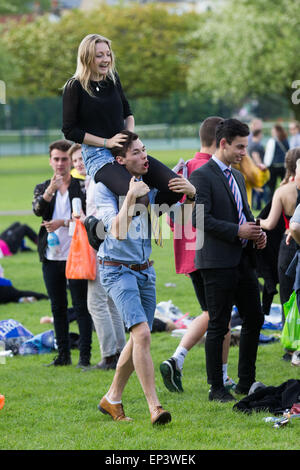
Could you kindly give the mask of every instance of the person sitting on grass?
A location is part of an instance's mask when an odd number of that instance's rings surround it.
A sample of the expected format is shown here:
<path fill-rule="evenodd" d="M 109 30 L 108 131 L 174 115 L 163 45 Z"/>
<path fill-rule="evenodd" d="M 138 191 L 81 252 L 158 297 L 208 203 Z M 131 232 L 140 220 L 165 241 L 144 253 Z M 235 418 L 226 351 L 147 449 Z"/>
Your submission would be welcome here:
<path fill-rule="evenodd" d="M 36 246 L 37 245 L 38 237 L 37 233 L 29 226 L 26 224 L 22 224 L 19 222 L 15 222 L 0 234 L 0 257 L 9 256 L 15 254 L 19 251 L 31 251 L 31 249 L 25 245 L 24 237 L 28 237 Z"/>

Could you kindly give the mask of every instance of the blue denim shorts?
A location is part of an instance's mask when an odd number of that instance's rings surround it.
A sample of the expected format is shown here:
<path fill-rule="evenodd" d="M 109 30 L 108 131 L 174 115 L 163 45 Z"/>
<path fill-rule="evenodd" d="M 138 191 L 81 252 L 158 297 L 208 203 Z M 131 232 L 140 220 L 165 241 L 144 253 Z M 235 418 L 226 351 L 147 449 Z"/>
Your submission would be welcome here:
<path fill-rule="evenodd" d="M 101 169 L 105 164 L 114 162 L 115 160 L 112 154 L 109 149 L 102 147 L 97 147 L 85 144 L 82 144 L 82 155 L 88 176 L 89 174 L 93 179 L 97 171 Z"/>
<path fill-rule="evenodd" d="M 156 307 L 156 275 L 153 266 L 139 272 L 131 269 L 123 265 L 115 266 L 106 266 L 100 265 L 100 281 L 107 293 L 113 300 L 117 309 L 121 315 L 125 324 L 128 329 L 135 325 L 143 322 L 147 322 L 151 331 Z"/>

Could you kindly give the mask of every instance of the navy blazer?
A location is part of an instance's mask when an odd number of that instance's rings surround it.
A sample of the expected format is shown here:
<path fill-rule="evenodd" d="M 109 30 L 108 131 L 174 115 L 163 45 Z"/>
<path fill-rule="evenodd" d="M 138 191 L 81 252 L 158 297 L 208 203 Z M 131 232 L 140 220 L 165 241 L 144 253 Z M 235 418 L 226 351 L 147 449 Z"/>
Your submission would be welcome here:
<path fill-rule="evenodd" d="M 228 268 L 236 267 L 239 263 L 242 255 L 242 250 L 246 250 L 251 256 L 254 265 L 255 263 L 255 252 L 252 241 L 248 241 L 246 248 L 242 248 L 238 235 L 239 226 L 238 221 L 238 213 L 236 203 L 227 179 L 217 164 L 211 158 L 207 163 L 192 173 L 190 177 L 190 182 L 196 187 L 196 203 L 193 213 L 193 226 L 197 229 L 197 218 L 199 221 L 200 205 L 204 205 L 204 243 L 201 249 L 196 250 L 195 259 L 195 265 L 197 269 Z M 243 203 L 243 211 L 247 221 L 254 221 L 253 215 L 248 204 L 245 183 L 243 175 L 237 170 L 232 168 L 233 175 L 239 187 Z M 201 227 L 199 231 L 197 236 L 201 236 Z"/>

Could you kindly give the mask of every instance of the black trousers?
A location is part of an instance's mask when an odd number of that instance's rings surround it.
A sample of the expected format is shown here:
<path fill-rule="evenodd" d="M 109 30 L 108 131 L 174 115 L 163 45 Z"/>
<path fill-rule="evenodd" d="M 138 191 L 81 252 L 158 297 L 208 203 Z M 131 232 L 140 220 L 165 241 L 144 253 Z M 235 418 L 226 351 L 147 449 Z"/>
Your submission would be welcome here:
<path fill-rule="evenodd" d="M 201 270 L 197 270 L 190 273 L 189 274 L 190 278 L 191 278 L 196 296 L 199 303 L 201 307 L 202 311 L 207 311 L 207 305 L 205 297 L 205 293 L 203 280 L 201 272 Z"/>
<path fill-rule="evenodd" d="M 69 331 L 68 304 L 67 297 L 67 280 L 65 276 L 65 271 L 66 261 L 53 261 L 45 260 L 42 267 L 44 280 L 51 304 L 51 308 L 54 321 L 54 327 L 59 354 L 70 356 Z M 90 359 L 92 338 L 92 319 L 87 308 L 87 280 L 68 280 L 74 311 L 78 325 L 80 338 L 79 342 L 80 358 Z"/>
<path fill-rule="evenodd" d="M 207 380 L 215 390 L 223 386 L 222 367 L 222 350 L 224 337 L 228 331 L 228 327 L 231 316 L 232 306 L 236 305 L 242 321 L 242 326 L 240 339 L 238 371 L 239 383 L 242 387 L 249 387 L 255 380 L 255 367 L 259 336 L 264 319 L 261 307 L 258 281 L 256 273 L 251 264 L 248 255 L 244 253 L 238 266 L 234 268 L 221 269 L 206 269 L 201 271 L 203 276 L 206 300 L 209 314 L 209 319 L 205 345 L 206 355 Z"/>
<path fill-rule="evenodd" d="M 286 245 L 286 239 L 287 235 L 284 234 L 280 244 L 278 259 L 278 276 L 279 286 L 280 300 L 282 307 L 282 323 L 285 324 L 285 317 L 284 313 L 283 308 L 284 303 L 288 301 L 293 291 L 294 279 L 290 277 L 285 274 L 287 269 L 295 255 L 298 248 L 297 243 L 292 239 L 289 245 Z"/>
<path fill-rule="evenodd" d="M 157 204 L 162 204 L 164 203 L 170 206 L 176 203 L 182 198 L 183 194 L 175 193 L 169 190 L 168 185 L 169 180 L 179 176 L 171 170 L 165 165 L 158 160 L 148 155 L 149 167 L 147 174 L 143 176 L 143 181 L 149 186 L 157 188 L 160 192 L 156 201 Z M 106 164 L 95 174 L 95 182 L 101 182 L 107 186 L 111 191 L 119 196 L 126 195 L 128 191 L 131 176 L 124 166 L 120 165 L 117 161 L 112 164 Z M 143 203 L 142 198 L 140 198 L 140 203 Z"/>
<path fill-rule="evenodd" d="M 34 297 L 38 300 L 47 299 L 49 298 L 45 294 L 34 292 L 36 291 L 24 290 L 19 290 L 12 286 L 0 286 L 0 304 L 2 304 L 12 302 L 18 302 L 21 297 Z"/>
<path fill-rule="evenodd" d="M 15 254 L 20 248 L 24 237 L 27 236 L 32 242 L 36 244 L 38 238 L 37 233 L 26 224 L 22 224 L 18 222 L 17 221 L 0 234 L 0 239 L 6 242 L 10 249 L 11 253 Z"/>

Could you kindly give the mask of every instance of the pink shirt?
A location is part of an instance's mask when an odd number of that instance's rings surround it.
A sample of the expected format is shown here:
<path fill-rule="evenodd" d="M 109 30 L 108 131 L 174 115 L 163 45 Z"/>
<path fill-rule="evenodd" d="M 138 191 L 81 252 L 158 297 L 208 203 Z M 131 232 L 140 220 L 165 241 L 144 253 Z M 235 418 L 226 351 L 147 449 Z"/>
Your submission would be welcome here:
<path fill-rule="evenodd" d="M 174 247 L 175 263 L 176 273 L 187 274 L 196 270 L 194 263 L 196 238 L 195 234 L 196 230 L 192 225 L 192 221 L 182 226 L 178 224 L 170 224 L 174 234 Z M 187 177 L 190 177 L 191 173 L 209 161 L 211 155 L 206 153 L 196 152 L 194 158 L 187 162 Z M 182 203 L 185 199 L 185 195 L 181 201 Z"/>
<path fill-rule="evenodd" d="M 0 249 L 4 257 L 5 256 L 11 256 L 12 254 L 6 242 L 0 239 Z"/>

